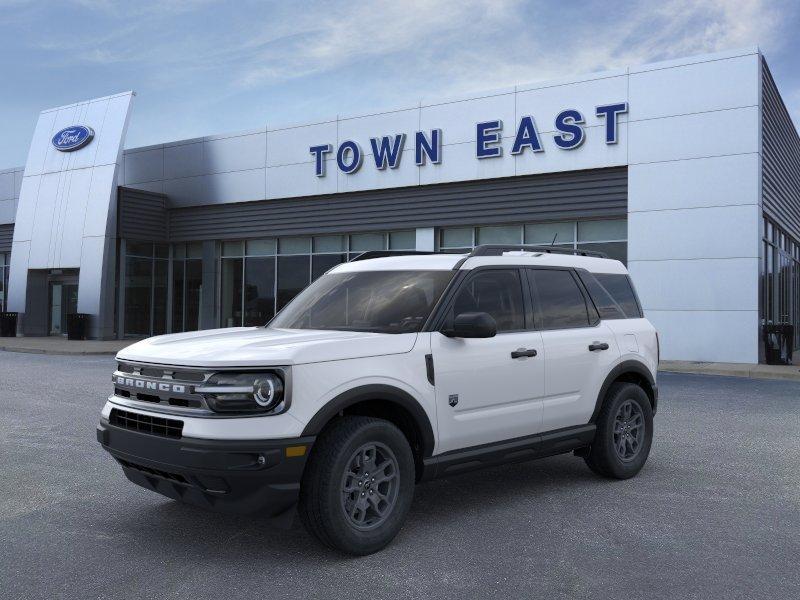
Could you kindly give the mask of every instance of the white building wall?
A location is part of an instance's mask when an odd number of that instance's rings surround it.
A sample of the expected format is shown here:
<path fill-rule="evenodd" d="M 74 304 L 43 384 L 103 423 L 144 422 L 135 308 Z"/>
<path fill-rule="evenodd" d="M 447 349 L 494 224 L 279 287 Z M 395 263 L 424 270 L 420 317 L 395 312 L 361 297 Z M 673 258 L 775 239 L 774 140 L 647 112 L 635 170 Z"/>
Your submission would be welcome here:
<path fill-rule="evenodd" d="M 675 62 L 630 69 L 629 82 L 629 267 L 647 316 L 661 332 L 662 359 L 758 363 L 758 306 L 760 190 L 760 58 L 756 51 L 738 56 L 710 56 L 685 64 Z"/>
<path fill-rule="evenodd" d="M 118 172 L 133 92 L 115 95 L 42 111 L 36 126 L 23 175 L 16 210 L 9 282 L 9 310 L 26 313 L 28 270 L 62 269 L 79 268 L 78 312 L 94 315 L 91 337 L 109 337 L 113 333 L 114 281 L 116 221 L 116 192 Z M 91 143 L 72 152 L 60 152 L 53 147 L 51 139 L 60 129 L 77 124 L 89 125 L 96 133 Z"/>

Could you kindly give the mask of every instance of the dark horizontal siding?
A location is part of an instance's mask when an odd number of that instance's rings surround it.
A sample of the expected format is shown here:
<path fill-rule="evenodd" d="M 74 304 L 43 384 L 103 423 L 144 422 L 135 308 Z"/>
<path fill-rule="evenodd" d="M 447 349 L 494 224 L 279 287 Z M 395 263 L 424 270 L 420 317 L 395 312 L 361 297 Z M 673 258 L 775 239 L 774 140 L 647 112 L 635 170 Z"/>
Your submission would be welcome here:
<path fill-rule="evenodd" d="M 0 224 L 0 252 L 10 252 L 12 247 L 14 224 Z"/>
<path fill-rule="evenodd" d="M 124 238 L 145 240 L 157 242 L 168 241 L 168 225 L 167 196 L 161 194 L 128 188 L 120 187 L 118 197 L 119 206 L 118 219 L 118 236 Z"/>
<path fill-rule="evenodd" d="M 625 216 L 627 211 L 627 167 L 514 177 L 499 179 L 296 198 L 170 209 L 169 214 L 170 240 L 177 241 L 336 233 L 426 227 L 559 220 L 577 218 L 604 218 Z"/>
<path fill-rule="evenodd" d="M 800 138 L 772 77 L 766 62 L 762 60 L 762 200 L 764 212 L 796 239 L 800 239 Z"/>

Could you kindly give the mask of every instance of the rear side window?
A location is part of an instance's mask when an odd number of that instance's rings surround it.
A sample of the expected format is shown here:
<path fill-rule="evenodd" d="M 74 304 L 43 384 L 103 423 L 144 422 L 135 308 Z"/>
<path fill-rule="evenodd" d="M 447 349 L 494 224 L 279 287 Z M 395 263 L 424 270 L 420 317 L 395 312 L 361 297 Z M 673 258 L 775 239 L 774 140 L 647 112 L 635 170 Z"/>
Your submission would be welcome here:
<path fill-rule="evenodd" d="M 622 319 L 626 318 L 626 314 L 622 308 L 599 281 L 596 279 L 595 275 L 586 271 L 578 271 L 579 277 L 584 284 L 591 298 L 597 309 L 601 319 Z"/>
<path fill-rule="evenodd" d="M 560 329 L 586 327 L 590 325 L 589 314 L 584 296 L 572 274 L 567 270 L 535 269 L 530 271 L 533 287 L 532 293 L 541 318 L 541 328 L 546 329 Z"/>
<path fill-rule="evenodd" d="M 595 273 L 594 276 L 622 310 L 626 318 L 642 318 L 641 310 L 631 283 L 629 276 L 622 274 L 609 274 Z"/>

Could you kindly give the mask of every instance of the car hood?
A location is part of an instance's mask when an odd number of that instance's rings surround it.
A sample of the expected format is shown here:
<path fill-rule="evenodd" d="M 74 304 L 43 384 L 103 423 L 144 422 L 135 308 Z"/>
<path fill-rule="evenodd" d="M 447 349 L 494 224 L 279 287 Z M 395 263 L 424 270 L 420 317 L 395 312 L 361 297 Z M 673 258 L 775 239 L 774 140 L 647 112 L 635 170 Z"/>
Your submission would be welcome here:
<path fill-rule="evenodd" d="M 262 327 L 230 328 L 156 336 L 135 343 L 118 352 L 117 359 L 169 365 L 207 367 L 277 366 L 349 359 L 409 352 L 413 348 L 417 334 L 386 334 L 338 331 L 275 329 Z"/>

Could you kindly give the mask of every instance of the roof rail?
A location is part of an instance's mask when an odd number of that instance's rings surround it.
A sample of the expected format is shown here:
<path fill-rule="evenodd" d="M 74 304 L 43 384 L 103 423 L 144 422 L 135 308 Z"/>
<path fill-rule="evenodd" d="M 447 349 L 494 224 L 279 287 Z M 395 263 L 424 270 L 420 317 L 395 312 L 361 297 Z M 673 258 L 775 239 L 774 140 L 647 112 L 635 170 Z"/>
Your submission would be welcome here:
<path fill-rule="evenodd" d="M 586 256 L 601 258 L 608 258 L 607 254 L 600 252 L 552 246 L 522 245 L 498 245 L 481 245 L 474 248 L 469 254 L 465 256 L 454 265 L 453 270 L 458 270 L 470 257 L 485 256 L 502 256 L 503 252 L 514 251 L 526 251 L 531 252 Z"/>
<path fill-rule="evenodd" d="M 426 255 L 437 254 L 436 252 L 430 251 L 406 250 L 375 250 L 371 251 L 366 251 L 349 260 L 349 262 L 352 262 L 377 258 L 411 255 Z"/>
<path fill-rule="evenodd" d="M 517 245 L 494 244 L 490 245 L 481 245 L 474 248 L 468 257 L 481 256 L 499 256 L 508 251 L 526 251 L 531 252 L 561 254 L 602 258 L 608 258 L 607 254 L 601 252 L 571 248 L 552 246 L 530 245 Z"/>

